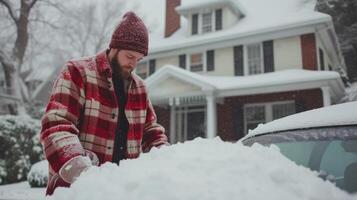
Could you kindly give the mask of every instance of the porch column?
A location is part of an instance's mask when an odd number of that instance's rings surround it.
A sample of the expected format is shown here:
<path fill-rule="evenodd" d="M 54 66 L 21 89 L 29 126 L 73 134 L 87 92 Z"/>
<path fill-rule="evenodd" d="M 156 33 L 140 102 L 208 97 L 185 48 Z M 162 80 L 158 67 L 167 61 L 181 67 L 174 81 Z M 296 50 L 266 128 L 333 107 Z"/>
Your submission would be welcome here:
<path fill-rule="evenodd" d="M 330 88 L 328 87 L 321 87 L 323 98 L 323 104 L 324 108 L 326 106 L 330 106 L 331 104 L 331 99 Z"/>
<path fill-rule="evenodd" d="M 176 136 L 175 130 L 176 131 L 175 127 L 176 119 L 175 107 L 174 98 L 170 98 L 169 100 L 170 112 L 170 143 L 175 143 L 177 141 L 175 136 Z"/>
<path fill-rule="evenodd" d="M 214 138 L 216 135 L 216 129 L 217 115 L 216 106 L 215 97 L 211 95 L 207 96 L 206 95 L 207 105 L 207 129 L 206 134 L 207 132 L 207 138 Z"/>

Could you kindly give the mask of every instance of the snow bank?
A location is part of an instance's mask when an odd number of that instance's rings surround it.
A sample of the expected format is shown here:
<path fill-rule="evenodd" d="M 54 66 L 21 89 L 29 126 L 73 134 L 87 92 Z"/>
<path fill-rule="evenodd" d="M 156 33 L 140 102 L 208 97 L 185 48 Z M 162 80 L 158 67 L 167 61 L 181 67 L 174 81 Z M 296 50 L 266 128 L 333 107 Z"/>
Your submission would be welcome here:
<path fill-rule="evenodd" d="M 353 197 L 339 189 L 332 184 L 316 177 L 316 174 L 306 168 L 298 166 L 281 155 L 277 148 L 255 145 L 250 148 L 239 143 L 235 144 L 223 142 L 219 138 L 214 139 L 197 139 L 193 141 L 152 150 L 149 154 L 144 154 L 137 160 L 127 160 L 121 163 L 120 167 L 109 163 L 105 164 L 100 167 L 92 167 L 75 182 L 70 189 L 59 188 L 50 199 L 62 200 L 74 199 L 78 200 L 101 199 L 111 200 L 124 199 L 128 200 L 133 199 L 147 200 L 158 199 L 182 199 L 186 200 L 209 199 L 247 199 L 251 200 L 260 199 L 312 199 L 316 200 L 335 199 L 352 199 Z"/>

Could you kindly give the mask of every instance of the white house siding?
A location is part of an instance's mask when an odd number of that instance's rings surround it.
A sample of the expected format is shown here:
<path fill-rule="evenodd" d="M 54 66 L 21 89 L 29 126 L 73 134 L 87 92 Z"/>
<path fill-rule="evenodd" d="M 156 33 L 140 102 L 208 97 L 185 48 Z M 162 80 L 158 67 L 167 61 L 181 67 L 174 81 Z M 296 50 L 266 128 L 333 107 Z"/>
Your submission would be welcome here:
<path fill-rule="evenodd" d="M 170 65 L 179 66 L 179 55 L 175 56 L 172 56 L 161 58 L 156 59 L 156 70 L 158 70 L 164 66 L 166 65 Z"/>
<path fill-rule="evenodd" d="M 222 10 L 223 30 L 229 28 L 235 24 L 238 20 L 238 17 L 232 12 L 230 8 L 226 7 L 225 6 Z"/>
<path fill-rule="evenodd" d="M 291 37 L 280 39 L 278 39 L 274 40 L 274 65 L 275 71 L 283 70 L 288 69 L 301 69 L 303 68 L 302 59 L 302 54 L 300 38 L 301 37 L 297 36 L 295 37 Z"/>
<path fill-rule="evenodd" d="M 233 76 L 234 74 L 234 65 L 233 52 L 233 48 L 231 47 L 229 48 L 215 49 L 215 55 L 214 62 L 215 70 L 207 73 L 207 74 L 212 75 L 216 75 Z"/>
<path fill-rule="evenodd" d="M 325 70 L 329 70 L 328 66 L 331 65 L 331 67 L 333 67 L 332 60 L 331 61 L 329 53 L 328 51 L 324 46 L 321 41 L 321 40 L 318 36 L 318 34 L 316 34 L 317 38 L 316 37 L 317 49 L 317 54 L 319 70 L 321 70 L 321 66 L 320 59 L 319 49 L 322 49 L 324 53 L 324 60 L 325 66 Z"/>

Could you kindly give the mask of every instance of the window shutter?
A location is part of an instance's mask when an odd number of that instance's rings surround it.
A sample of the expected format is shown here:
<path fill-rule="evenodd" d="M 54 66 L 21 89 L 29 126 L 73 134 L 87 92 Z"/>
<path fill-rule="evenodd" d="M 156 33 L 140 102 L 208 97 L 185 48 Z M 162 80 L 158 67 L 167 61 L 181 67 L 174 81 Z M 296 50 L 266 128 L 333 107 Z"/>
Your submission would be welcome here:
<path fill-rule="evenodd" d="M 233 140 L 237 140 L 241 138 L 248 133 L 244 133 L 244 114 L 243 105 L 239 104 L 235 106 L 233 112 L 233 124 L 235 132 L 235 134 Z"/>
<path fill-rule="evenodd" d="M 186 55 L 184 54 L 180 55 L 179 56 L 179 67 L 183 68 L 181 69 L 186 69 Z"/>
<path fill-rule="evenodd" d="M 216 30 L 222 30 L 222 9 L 218 9 L 215 11 L 216 19 L 215 24 Z"/>
<path fill-rule="evenodd" d="M 273 41 L 271 40 L 272 41 L 267 41 L 263 42 L 263 46 L 264 60 L 264 71 L 265 73 L 270 72 L 274 72 L 274 58 Z"/>
<path fill-rule="evenodd" d="M 155 71 L 156 65 L 156 61 L 157 60 L 153 59 L 149 61 L 149 75 L 153 74 Z"/>
<path fill-rule="evenodd" d="M 198 14 L 193 14 L 192 17 L 192 35 L 194 35 L 198 33 Z"/>
<path fill-rule="evenodd" d="M 299 113 L 307 110 L 306 107 L 305 102 L 302 100 L 298 100 L 298 98 L 295 102 L 296 113 Z"/>
<path fill-rule="evenodd" d="M 206 52 L 207 66 L 207 71 L 214 71 L 214 50 L 210 50 Z"/>
<path fill-rule="evenodd" d="M 325 70 L 324 55 L 324 54 L 323 50 L 319 48 L 319 52 L 320 64 L 320 68 L 321 70 Z"/>
<path fill-rule="evenodd" d="M 237 46 L 235 46 L 234 49 L 234 62 L 235 72 L 235 76 L 242 76 L 244 75 L 243 66 L 243 46 L 241 45 Z"/>

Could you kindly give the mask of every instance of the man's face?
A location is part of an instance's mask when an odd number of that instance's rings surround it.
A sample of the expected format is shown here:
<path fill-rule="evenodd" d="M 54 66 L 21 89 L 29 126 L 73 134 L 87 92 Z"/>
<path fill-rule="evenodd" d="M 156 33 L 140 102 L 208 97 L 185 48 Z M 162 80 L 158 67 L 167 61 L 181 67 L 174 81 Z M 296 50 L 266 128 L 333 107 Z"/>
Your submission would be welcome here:
<path fill-rule="evenodd" d="M 119 50 L 112 59 L 111 62 L 113 65 L 118 71 L 120 75 L 124 78 L 128 78 L 133 70 L 136 68 L 137 64 L 144 56 L 144 54 L 135 51 L 127 50 Z"/>

